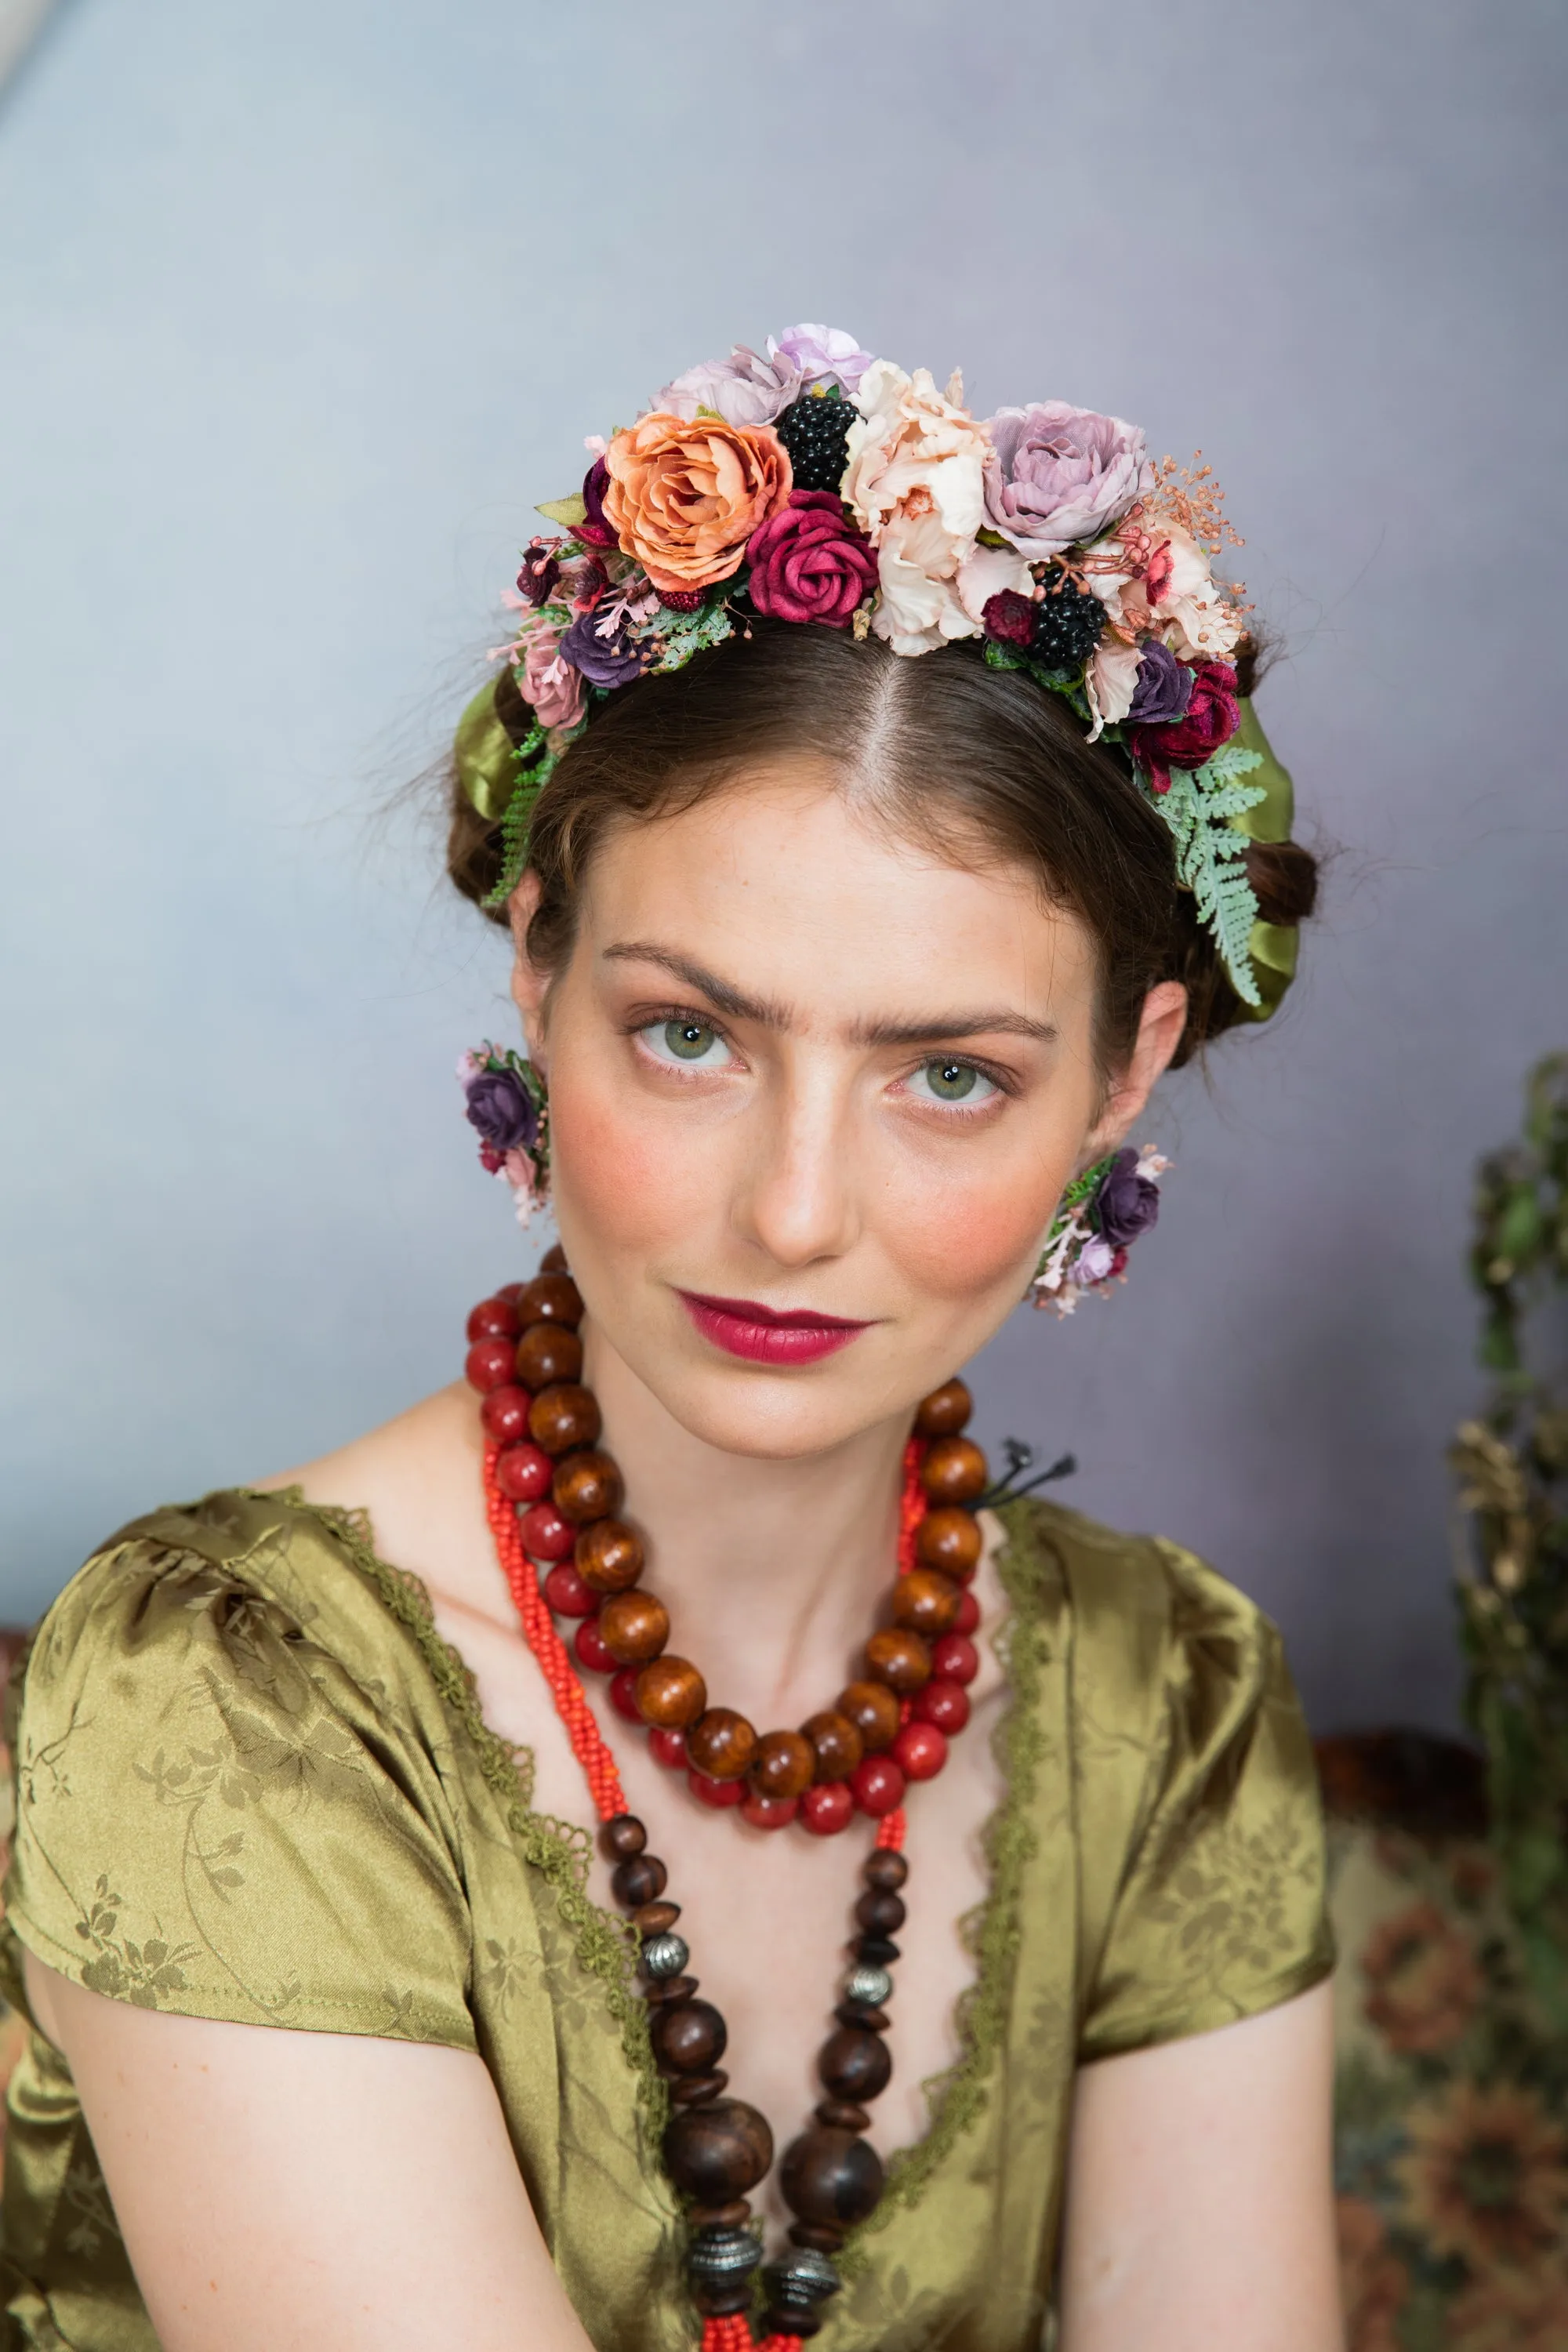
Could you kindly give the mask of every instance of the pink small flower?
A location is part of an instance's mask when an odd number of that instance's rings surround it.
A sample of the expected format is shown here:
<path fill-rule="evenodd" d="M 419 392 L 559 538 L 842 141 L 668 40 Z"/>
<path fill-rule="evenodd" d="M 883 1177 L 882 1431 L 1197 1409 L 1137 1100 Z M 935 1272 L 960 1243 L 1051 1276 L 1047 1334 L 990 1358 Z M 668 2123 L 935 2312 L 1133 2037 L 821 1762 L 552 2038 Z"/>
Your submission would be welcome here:
<path fill-rule="evenodd" d="M 539 621 L 527 629 L 521 641 L 524 648 L 522 673 L 518 682 L 521 696 L 532 708 L 540 724 L 549 730 L 575 726 L 585 709 L 586 688 L 582 674 L 561 657 L 562 632 L 551 623 Z"/>

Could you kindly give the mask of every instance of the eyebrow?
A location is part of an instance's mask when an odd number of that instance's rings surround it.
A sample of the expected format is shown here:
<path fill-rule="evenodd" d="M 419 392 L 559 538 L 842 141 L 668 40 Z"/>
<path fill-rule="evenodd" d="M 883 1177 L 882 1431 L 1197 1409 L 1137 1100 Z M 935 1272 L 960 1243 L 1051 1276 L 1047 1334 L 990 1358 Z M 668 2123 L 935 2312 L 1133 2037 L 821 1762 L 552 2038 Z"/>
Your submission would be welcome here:
<path fill-rule="evenodd" d="M 1059 1031 L 1053 1023 L 1032 1020 L 1014 1011 L 981 1009 L 936 1013 L 910 1020 L 876 1020 L 856 1024 L 850 1034 L 855 1043 L 866 1045 L 938 1044 L 988 1034 L 1016 1035 L 1047 1045 L 1058 1042 Z M 771 1029 L 786 1029 L 792 1023 L 791 1008 L 774 1001 L 752 998 L 693 961 L 647 941 L 616 943 L 603 951 L 605 960 L 647 961 L 660 967 L 687 983 L 731 1018 L 750 1021 Z"/>

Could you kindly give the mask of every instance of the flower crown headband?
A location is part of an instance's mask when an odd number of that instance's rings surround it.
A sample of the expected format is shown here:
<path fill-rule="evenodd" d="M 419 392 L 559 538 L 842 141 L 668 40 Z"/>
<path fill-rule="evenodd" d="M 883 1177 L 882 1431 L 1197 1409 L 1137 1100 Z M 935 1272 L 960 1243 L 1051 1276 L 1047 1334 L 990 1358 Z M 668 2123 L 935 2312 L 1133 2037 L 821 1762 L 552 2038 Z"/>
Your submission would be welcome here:
<path fill-rule="evenodd" d="M 979 638 L 991 666 L 1025 672 L 1073 707 L 1093 740 L 1116 744 L 1173 836 L 1179 882 L 1193 892 L 1238 996 L 1257 1019 L 1272 1013 L 1294 972 L 1296 931 L 1262 921 L 1244 861 L 1246 841 L 1289 838 L 1292 791 L 1239 688 L 1231 657 L 1246 634 L 1241 591 L 1213 570 L 1230 532 L 1210 470 L 1150 461 L 1142 433 L 1120 419 L 1053 400 L 975 419 L 963 405 L 959 374 L 940 393 L 930 373 L 872 358 L 847 332 L 808 323 L 678 375 L 632 426 L 586 442 L 592 460 L 579 494 L 539 507 L 557 533 L 531 541 L 508 603 L 521 615 L 514 639 L 491 656 L 509 667 L 464 712 L 456 744 L 460 782 L 478 811 L 502 827 L 502 872 L 486 905 L 501 905 L 522 873 L 537 797 L 567 747 L 617 689 L 646 675 L 670 672 L 748 626 L 752 616 L 851 629 L 913 657 L 961 638 Z"/>

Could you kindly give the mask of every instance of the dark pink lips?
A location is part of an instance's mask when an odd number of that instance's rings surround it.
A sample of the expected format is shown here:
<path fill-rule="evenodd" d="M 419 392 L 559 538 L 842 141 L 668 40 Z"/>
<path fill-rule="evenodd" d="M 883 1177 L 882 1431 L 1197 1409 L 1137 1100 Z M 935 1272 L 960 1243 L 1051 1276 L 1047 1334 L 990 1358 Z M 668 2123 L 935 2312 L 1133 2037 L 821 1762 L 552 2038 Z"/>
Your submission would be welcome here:
<path fill-rule="evenodd" d="M 781 1313 L 753 1302 L 716 1297 L 681 1291 L 678 1294 L 700 1333 L 732 1356 L 757 1362 L 791 1366 L 818 1360 L 846 1347 L 868 1324 L 805 1311 Z"/>

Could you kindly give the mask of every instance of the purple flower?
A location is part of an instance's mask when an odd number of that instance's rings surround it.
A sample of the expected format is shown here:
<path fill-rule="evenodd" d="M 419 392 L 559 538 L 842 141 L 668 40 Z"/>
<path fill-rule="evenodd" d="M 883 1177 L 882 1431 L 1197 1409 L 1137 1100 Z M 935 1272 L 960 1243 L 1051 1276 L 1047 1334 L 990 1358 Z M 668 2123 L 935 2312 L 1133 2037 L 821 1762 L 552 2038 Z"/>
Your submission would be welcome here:
<path fill-rule="evenodd" d="M 1157 1223 L 1160 1198 L 1158 1183 L 1138 1172 L 1138 1153 L 1131 1148 L 1117 1151 L 1094 1199 L 1094 1212 L 1102 1237 L 1115 1249 L 1123 1248 Z"/>
<path fill-rule="evenodd" d="M 1194 674 L 1161 640 L 1150 640 L 1143 646 L 1131 706 L 1127 714 L 1128 724 L 1163 725 L 1185 718 L 1192 698 Z"/>
<path fill-rule="evenodd" d="M 798 397 L 804 387 L 800 371 L 784 356 L 764 358 L 748 347 L 735 346 L 729 359 L 698 362 L 661 389 L 654 404 L 654 413 L 672 415 L 690 423 L 701 409 L 710 409 L 736 428 L 769 425 Z"/>
<path fill-rule="evenodd" d="M 515 1149 L 531 1150 L 538 1131 L 538 1111 L 527 1088 L 512 1070 L 486 1070 L 467 1084 L 467 1118 L 480 1136 L 483 1144 L 502 1154 Z"/>
<path fill-rule="evenodd" d="M 1057 554 L 1071 544 L 1099 538 L 1153 486 L 1142 432 L 1119 419 L 1055 401 L 1022 408 L 1001 408 L 988 423 L 995 458 L 986 467 L 985 498 L 989 523 L 1025 557 L 1033 562 Z"/>
<path fill-rule="evenodd" d="M 607 635 L 601 633 L 603 625 L 593 611 L 581 613 L 562 637 L 558 654 L 592 685 L 608 689 L 625 685 L 642 674 L 646 665 L 645 650 L 632 638 L 624 620 L 611 629 Z"/>
<path fill-rule="evenodd" d="M 776 364 L 782 360 L 798 373 L 803 392 L 818 383 L 838 386 L 847 396 L 853 396 L 862 375 L 874 363 L 872 355 L 859 349 L 852 334 L 817 323 L 805 323 L 787 329 L 780 338 L 768 338 L 768 359 Z"/>

